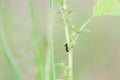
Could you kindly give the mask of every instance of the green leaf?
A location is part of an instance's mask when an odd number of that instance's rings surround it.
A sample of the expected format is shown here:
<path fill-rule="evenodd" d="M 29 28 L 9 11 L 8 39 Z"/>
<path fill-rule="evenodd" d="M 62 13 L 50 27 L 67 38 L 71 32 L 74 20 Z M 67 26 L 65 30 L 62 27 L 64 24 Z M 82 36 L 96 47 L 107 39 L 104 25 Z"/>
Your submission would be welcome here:
<path fill-rule="evenodd" d="M 119 0 L 97 0 L 96 5 L 94 7 L 93 13 L 93 17 L 104 15 L 117 15 L 115 16 L 120 15 L 120 4 Z"/>

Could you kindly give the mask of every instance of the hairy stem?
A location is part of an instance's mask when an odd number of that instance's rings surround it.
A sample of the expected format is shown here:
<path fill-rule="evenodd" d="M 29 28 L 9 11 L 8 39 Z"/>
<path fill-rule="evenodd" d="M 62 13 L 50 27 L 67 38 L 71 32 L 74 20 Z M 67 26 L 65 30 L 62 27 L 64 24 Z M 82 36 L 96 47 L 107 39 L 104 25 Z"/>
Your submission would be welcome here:
<path fill-rule="evenodd" d="M 62 10 L 67 10 L 67 2 L 68 1 L 64 0 L 64 3 L 62 9 L 60 6 L 60 10 L 63 18 L 63 22 L 65 26 L 65 31 L 66 41 L 68 45 L 69 48 L 70 46 L 70 37 L 69 28 L 69 24 L 68 24 L 66 19 L 65 16 L 64 11 Z M 68 59 L 68 65 L 69 69 L 67 73 L 68 74 L 65 80 L 72 80 L 73 76 L 72 72 L 73 74 L 73 56 L 72 49 L 69 49 L 68 53 L 67 51 Z"/>

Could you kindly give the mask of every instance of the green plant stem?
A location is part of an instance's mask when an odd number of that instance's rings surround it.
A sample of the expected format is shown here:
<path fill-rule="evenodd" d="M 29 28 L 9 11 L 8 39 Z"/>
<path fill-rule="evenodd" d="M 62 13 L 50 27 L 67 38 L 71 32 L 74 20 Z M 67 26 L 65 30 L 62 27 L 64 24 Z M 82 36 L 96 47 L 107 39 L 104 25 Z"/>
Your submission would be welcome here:
<path fill-rule="evenodd" d="M 89 19 L 81 26 L 79 30 L 80 30 L 80 31 L 84 29 L 87 24 L 92 21 L 92 18 Z"/>
<path fill-rule="evenodd" d="M 42 60 L 42 57 L 39 44 L 38 35 L 37 31 L 37 27 L 35 19 L 34 9 L 33 4 L 33 0 L 29 0 L 30 2 L 30 9 L 32 21 L 32 25 L 33 31 L 34 41 L 36 52 L 37 59 L 38 69 L 38 74 L 39 80 L 44 80 L 44 72 Z"/>
<path fill-rule="evenodd" d="M 50 48 L 51 58 L 50 57 L 51 61 L 51 65 L 50 63 L 51 67 L 50 65 L 51 69 L 50 72 L 51 72 L 50 76 L 50 80 L 56 80 L 55 73 L 55 67 L 54 54 L 54 39 L 53 34 L 54 30 L 53 32 L 54 24 L 54 0 L 50 0 L 50 46 L 51 50 Z"/>
<path fill-rule="evenodd" d="M 8 63 L 12 69 L 16 77 L 16 80 L 23 80 L 20 70 L 19 70 L 17 65 L 16 65 L 14 57 L 13 58 L 12 53 L 8 45 L 7 41 L 4 30 L 2 20 L 1 14 L 0 16 L 0 32 L 2 43 L 3 48 L 4 50 L 4 54 L 6 59 Z"/>
<path fill-rule="evenodd" d="M 45 68 L 46 66 L 45 73 L 46 73 L 45 76 L 45 80 L 56 80 L 55 71 L 55 67 L 54 54 L 54 34 L 53 36 L 54 29 L 53 31 L 54 27 L 54 0 L 49 0 L 50 5 L 49 8 L 50 6 L 49 11 L 50 15 L 48 21 L 49 19 L 49 23 L 47 24 L 49 24 L 47 28 L 47 43 L 48 41 L 47 50 L 46 64 L 46 65 Z"/>
<path fill-rule="evenodd" d="M 68 59 L 68 66 L 70 70 L 68 72 L 68 77 L 66 77 L 66 80 L 73 80 L 73 50 L 71 49 L 70 48 L 68 53 L 67 51 Z M 63 20 L 65 27 L 65 31 L 66 41 L 69 46 L 70 44 L 70 40 L 69 27 L 65 18 L 64 13 L 61 7 L 60 6 L 61 15 L 62 13 Z M 66 8 L 67 10 L 67 3 L 65 1 L 66 4 L 63 5 L 65 10 Z"/>
<path fill-rule="evenodd" d="M 88 23 L 92 21 L 93 18 L 89 18 L 79 29 L 79 31 L 81 31 L 86 27 Z M 79 36 L 78 34 L 75 38 L 74 42 L 76 42 Z"/>

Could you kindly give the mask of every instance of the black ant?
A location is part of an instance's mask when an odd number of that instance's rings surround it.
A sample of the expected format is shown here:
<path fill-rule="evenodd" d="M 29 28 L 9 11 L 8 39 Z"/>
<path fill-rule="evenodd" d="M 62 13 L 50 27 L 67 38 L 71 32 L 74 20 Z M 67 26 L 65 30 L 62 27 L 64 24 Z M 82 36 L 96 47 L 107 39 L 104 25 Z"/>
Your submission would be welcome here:
<path fill-rule="evenodd" d="M 69 52 L 69 47 L 67 43 L 65 45 L 66 52 Z"/>

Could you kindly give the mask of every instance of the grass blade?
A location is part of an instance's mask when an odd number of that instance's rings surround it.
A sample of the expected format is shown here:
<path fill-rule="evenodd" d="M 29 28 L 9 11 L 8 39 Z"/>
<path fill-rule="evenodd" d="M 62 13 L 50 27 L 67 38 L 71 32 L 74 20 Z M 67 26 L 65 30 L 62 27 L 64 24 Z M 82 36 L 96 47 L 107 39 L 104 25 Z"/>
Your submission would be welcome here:
<path fill-rule="evenodd" d="M 44 80 L 44 72 L 42 60 L 42 57 L 39 44 L 38 36 L 37 31 L 37 27 L 35 19 L 34 9 L 33 4 L 33 0 L 29 0 L 30 2 L 30 10 L 32 21 L 32 25 L 33 31 L 34 41 L 36 52 L 37 59 L 38 69 L 39 70 L 38 73 L 39 80 Z"/>
<path fill-rule="evenodd" d="M 0 15 L 0 34 L 2 42 L 3 50 L 4 48 L 4 54 L 6 59 L 8 63 L 12 69 L 16 77 L 16 80 L 23 80 L 22 77 L 22 76 L 19 70 L 17 65 L 16 65 L 14 57 L 13 58 L 12 53 L 8 45 L 7 40 L 5 36 L 4 27 L 3 29 L 2 15 Z"/>
<path fill-rule="evenodd" d="M 54 54 L 54 43 L 53 45 L 54 39 L 53 41 L 54 37 L 53 39 L 53 33 L 54 19 L 54 0 L 50 0 L 50 26 L 51 24 L 50 29 L 51 27 L 50 31 L 50 35 L 51 39 L 50 40 L 51 54 L 51 64 L 50 69 L 51 67 L 50 72 L 51 72 L 50 75 L 50 80 L 56 80 L 55 73 L 55 67 Z"/>
<path fill-rule="evenodd" d="M 48 39 L 47 40 L 48 41 L 48 47 L 47 47 L 47 57 L 46 57 L 46 79 L 45 80 L 56 80 L 56 76 L 55 76 L 55 61 L 54 61 L 54 37 L 53 37 L 53 32 L 54 32 L 53 27 L 54 26 L 54 0 L 50 0 L 50 9 L 49 9 L 50 17 L 49 17 L 50 18 L 49 21 L 50 23 L 49 23 L 50 25 L 47 27 L 47 30 L 48 30 L 48 35 L 47 35 Z M 50 66 L 48 67 L 48 66 Z M 51 67 L 49 68 L 49 67 Z"/>

